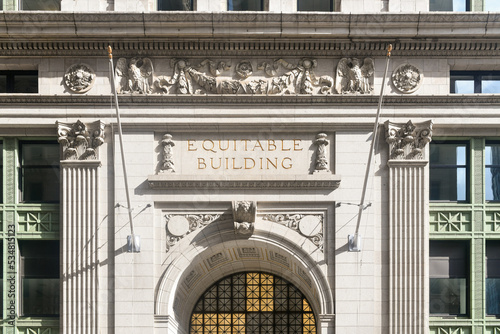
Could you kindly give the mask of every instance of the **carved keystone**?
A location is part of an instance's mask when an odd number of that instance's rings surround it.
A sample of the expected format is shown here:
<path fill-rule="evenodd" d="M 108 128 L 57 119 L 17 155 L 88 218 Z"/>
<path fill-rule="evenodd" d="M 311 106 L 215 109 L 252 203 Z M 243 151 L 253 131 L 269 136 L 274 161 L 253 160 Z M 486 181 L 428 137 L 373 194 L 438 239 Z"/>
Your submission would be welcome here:
<path fill-rule="evenodd" d="M 253 233 L 256 216 L 257 207 L 256 202 L 250 201 L 233 201 L 232 205 L 235 234 L 244 234 L 244 235 Z"/>

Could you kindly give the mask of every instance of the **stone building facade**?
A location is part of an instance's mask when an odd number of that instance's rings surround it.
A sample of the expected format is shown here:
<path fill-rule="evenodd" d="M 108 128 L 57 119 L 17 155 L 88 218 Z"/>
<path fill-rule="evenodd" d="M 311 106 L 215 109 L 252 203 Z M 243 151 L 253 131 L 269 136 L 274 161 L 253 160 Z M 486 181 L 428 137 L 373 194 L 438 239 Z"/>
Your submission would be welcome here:
<path fill-rule="evenodd" d="M 169 333 L 249 333 L 499 334 L 500 330 L 500 167 L 500 10 L 493 1 L 379 0 L 294 1 L 290 0 L 237 1 L 69 0 L 4 2 L 0 30 L 0 134 L 2 154 L 1 226 L 3 319 L 0 334 Z M 385 94 L 375 137 L 373 131 L 381 89 Z M 117 120 L 111 81 L 115 82 L 122 127 Z M 112 48 L 113 61 L 108 60 L 108 46 Z"/>

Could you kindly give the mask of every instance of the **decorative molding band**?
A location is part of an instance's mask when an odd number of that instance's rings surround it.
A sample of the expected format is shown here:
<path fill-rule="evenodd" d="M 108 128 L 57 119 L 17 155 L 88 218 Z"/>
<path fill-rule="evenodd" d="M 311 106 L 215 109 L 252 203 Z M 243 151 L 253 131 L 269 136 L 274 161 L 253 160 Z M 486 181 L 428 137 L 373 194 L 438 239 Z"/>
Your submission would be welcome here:
<path fill-rule="evenodd" d="M 329 190 L 332 191 L 338 188 L 341 180 L 339 176 L 331 174 L 322 174 L 305 175 L 275 176 L 264 176 L 246 177 L 230 176 L 202 175 L 198 176 L 186 175 L 152 175 L 148 176 L 148 183 L 151 189 L 170 189 L 174 190 L 207 188 L 212 189 L 288 189 L 306 190 L 317 189 Z"/>
<path fill-rule="evenodd" d="M 331 42 L 303 40 L 290 40 L 284 39 L 273 42 L 265 41 L 233 41 L 221 42 L 190 40 L 164 42 L 150 41 L 145 38 L 142 42 L 119 42 L 111 43 L 115 57 L 133 57 L 137 56 L 158 57 L 166 56 L 175 57 L 246 57 L 255 56 L 278 57 L 326 57 L 344 57 L 348 56 L 363 57 L 384 57 L 388 43 L 362 42 Z M 18 41 L 0 42 L 0 50 L 3 55 L 10 57 L 20 56 L 27 57 L 45 57 L 49 56 L 68 57 L 102 57 L 110 42 L 92 42 L 70 41 L 65 42 L 55 41 Z M 393 53 L 399 57 L 427 57 L 431 56 L 454 57 L 490 57 L 500 55 L 500 43 L 488 41 L 473 41 L 467 40 L 455 42 L 407 42 L 395 43 Z"/>
<path fill-rule="evenodd" d="M 161 106 L 178 104 L 179 105 L 203 105 L 210 104 L 219 105 L 238 104 L 295 105 L 299 104 L 306 105 L 314 104 L 335 106 L 342 105 L 376 106 L 378 102 L 378 97 L 371 95 L 321 95 L 313 96 L 302 94 L 292 95 L 187 95 L 130 94 L 118 96 L 120 105 L 136 105 Z M 440 96 L 430 95 L 400 95 L 384 97 L 384 106 L 411 106 L 424 104 L 428 106 L 462 106 L 467 105 L 471 106 L 480 104 L 491 105 L 500 105 L 500 95 L 457 95 Z M 74 95 L 62 95 L 58 96 L 18 94 L 14 95 L 0 96 L 0 105 L 21 106 L 31 105 L 48 106 L 65 106 L 69 105 L 76 106 L 100 105 L 109 107 L 112 96 Z"/>
<path fill-rule="evenodd" d="M 66 168 L 83 168 L 94 169 L 98 167 L 101 167 L 101 161 L 95 160 L 62 160 L 64 161 L 60 161 L 60 163 L 61 167 Z"/>
<path fill-rule="evenodd" d="M 297 214 L 267 214 L 262 218 L 266 220 L 283 225 L 297 232 L 301 235 L 307 238 L 315 244 L 322 253 L 323 251 L 323 231 L 324 219 L 323 215 Z"/>

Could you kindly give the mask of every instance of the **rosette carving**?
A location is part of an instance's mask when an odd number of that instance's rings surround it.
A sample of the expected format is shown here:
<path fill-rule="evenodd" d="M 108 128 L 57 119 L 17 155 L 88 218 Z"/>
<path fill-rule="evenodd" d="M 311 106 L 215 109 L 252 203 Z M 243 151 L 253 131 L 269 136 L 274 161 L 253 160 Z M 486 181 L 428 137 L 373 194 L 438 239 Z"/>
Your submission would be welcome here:
<path fill-rule="evenodd" d="M 92 160 L 98 158 L 97 152 L 97 148 L 104 143 L 104 124 L 99 121 L 87 125 L 78 120 L 76 123 L 69 123 L 57 122 L 58 130 L 58 142 L 63 146 L 63 160 Z"/>
<path fill-rule="evenodd" d="M 243 60 L 238 63 L 235 69 L 236 74 L 242 79 L 246 79 L 247 78 L 253 74 L 253 68 L 251 62 L 247 60 Z"/>

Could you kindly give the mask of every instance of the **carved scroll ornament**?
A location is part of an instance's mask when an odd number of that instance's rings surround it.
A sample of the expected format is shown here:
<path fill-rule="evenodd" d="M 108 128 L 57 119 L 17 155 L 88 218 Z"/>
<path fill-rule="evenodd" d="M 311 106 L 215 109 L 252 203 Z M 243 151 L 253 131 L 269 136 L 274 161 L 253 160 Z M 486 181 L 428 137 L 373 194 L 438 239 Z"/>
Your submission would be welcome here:
<path fill-rule="evenodd" d="M 298 232 L 298 233 L 312 241 L 323 253 L 323 215 L 301 214 L 268 214 L 263 217 L 264 220 L 266 220 L 283 225 Z"/>
<path fill-rule="evenodd" d="M 386 131 L 386 140 L 389 145 L 390 155 L 390 159 L 411 160 L 420 160 L 424 159 L 423 150 L 428 143 L 432 141 L 432 121 L 429 121 L 415 125 L 410 120 L 405 124 L 396 124 L 388 122 L 385 123 Z"/>
<path fill-rule="evenodd" d="M 167 237 L 166 248 L 167 253 L 176 243 L 187 235 L 196 230 L 204 227 L 221 217 L 221 214 L 197 214 L 175 215 L 170 214 L 165 216 L 166 222 L 166 235 Z"/>
<path fill-rule="evenodd" d="M 97 150 L 104 142 L 104 124 L 99 121 L 87 125 L 78 120 L 76 123 L 69 123 L 57 122 L 58 130 L 58 142 L 63 146 L 63 160 L 92 160 L 98 158 Z"/>

